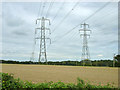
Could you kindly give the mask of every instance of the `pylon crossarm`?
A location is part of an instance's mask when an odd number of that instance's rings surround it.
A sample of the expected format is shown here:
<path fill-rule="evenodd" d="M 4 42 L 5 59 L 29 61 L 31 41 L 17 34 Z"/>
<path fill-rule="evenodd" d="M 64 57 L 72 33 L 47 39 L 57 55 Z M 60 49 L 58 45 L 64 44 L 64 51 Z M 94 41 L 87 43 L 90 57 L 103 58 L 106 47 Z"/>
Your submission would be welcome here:
<path fill-rule="evenodd" d="M 42 28 L 40 28 L 39 26 L 39 28 L 35 28 L 35 34 L 37 34 L 37 30 Z"/>
<path fill-rule="evenodd" d="M 49 38 L 45 38 L 50 40 L 50 45 L 51 43 L 51 39 Z"/>
<path fill-rule="evenodd" d="M 88 26 L 89 29 L 89 24 L 83 23 L 85 24 L 81 24 L 81 28 L 83 25 L 84 27 Z"/>
<path fill-rule="evenodd" d="M 39 18 L 36 20 L 36 25 L 37 23 L 38 19 L 39 21 L 43 19 Z"/>
<path fill-rule="evenodd" d="M 51 34 L 51 32 L 50 28 L 46 28 L 44 29 L 49 30 L 49 34 Z"/>
<path fill-rule="evenodd" d="M 87 30 L 81 29 L 78 31 L 90 31 L 91 33 L 91 30 L 85 29 Z"/>
<path fill-rule="evenodd" d="M 78 30 L 81 31 L 85 31 L 82 29 Z"/>
<path fill-rule="evenodd" d="M 40 37 L 36 37 L 35 39 L 42 39 Z"/>
<path fill-rule="evenodd" d="M 89 36 L 90 38 L 90 35 L 88 34 L 80 34 L 80 36 Z"/>
<path fill-rule="evenodd" d="M 50 28 L 45 28 L 46 30 L 50 30 Z"/>
<path fill-rule="evenodd" d="M 48 21 L 49 21 L 49 25 L 51 25 L 50 20 L 48 19 L 44 19 Z"/>
<path fill-rule="evenodd" d="M 87 31 L 92 31 L 89 29 L 89 28 L 85 30 Z"/>
<path fill-rule="evenodd" d="M 37 29 L 41 29 L 39 26 L 38 28 L 34 28 L 37 30 Z"/>

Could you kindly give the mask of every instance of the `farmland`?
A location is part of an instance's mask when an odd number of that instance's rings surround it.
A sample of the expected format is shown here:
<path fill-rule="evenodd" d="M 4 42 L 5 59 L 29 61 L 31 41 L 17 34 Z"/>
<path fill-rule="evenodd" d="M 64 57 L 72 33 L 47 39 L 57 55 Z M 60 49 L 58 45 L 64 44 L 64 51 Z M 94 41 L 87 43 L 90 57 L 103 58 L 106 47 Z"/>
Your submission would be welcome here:
<path fill-rule="evenodd" d="M 116 87 L 118 84 L 118 68 L 106 67 L 91 67 L 75 66 L 65 66 L 49 65 L 32 65 L 16 64 L 2 64 L 2 72 L 13 73 L 15 77 L 15 78 L 19 78 L 18 77 L 23 80 L 26 80 L 31 81 L 35 83 L 39 82 L 43 82 L 48 81 L 46 82 L 52 81 L 54 82 L 61 81 L 65 83 L 77 83 L 76 79 L 78 78 L 76 77 L 79 77 L 85 81 L 90 82 L 90 83 L 95 85 L 96 84 L 102 83 L 100 84 L 104 85 L 108 83 L 111 83 L 115 85 Z"/>

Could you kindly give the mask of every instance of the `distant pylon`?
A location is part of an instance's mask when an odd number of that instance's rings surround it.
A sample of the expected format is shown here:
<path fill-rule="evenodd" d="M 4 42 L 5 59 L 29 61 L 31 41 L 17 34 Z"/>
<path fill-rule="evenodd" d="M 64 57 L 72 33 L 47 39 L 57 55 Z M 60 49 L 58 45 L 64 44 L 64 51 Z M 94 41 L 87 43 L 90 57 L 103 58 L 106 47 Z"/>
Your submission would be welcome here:
<path fill-rule="evenodd" d="M 83 29 L 78 30 L 81 32 L 84 32 L 79 34 L 81 35 L 79 36 L 83 36 L 83 40 L 82 53 L 81 59 L 83 62 L 83 67 L 85 64 L 85 60 L 89 60 L 90 62 L 88 63 L 92 64 L 90 60 L 90 54 L 88 44 L 88 40 L 87 42 L 88 35 L 90 38 L 90 34 L 86 32 L 91 32 L 91 30 L 86 29 L 89 28 L 89 25 L 85 23 L 83 24 L 81 24 L 81 28 L 83 25 Z"/>
<path fill-rule="evenodd" d="M 40 30 L 40 37 L 36 37 L 36 39 L 40 39 L 40 49 L 38 62 L 40 63 L 41 62 L 46 62 L 47 65 L 47 60 L 46 47 L 46 39 L 50 39 L 50 43 L 51 43 L 51 39 L 50 38 L 46 38 L 46 30 L 49 30 L 49 35 L 50 33 L 51 35 L 50 30 L 49 28 L 46 28 L 45 23 L 45 21 L 49 21 L 49 26 L 50 24 L 50 20 L 43 17 L 42 18 L 38 18 L 36 21 L 36 24 L 38 24 L 38 28 L 37 26 L 36 31 L 37 29 Z M 39 24 L 38 22 L 39 20 Z"/>

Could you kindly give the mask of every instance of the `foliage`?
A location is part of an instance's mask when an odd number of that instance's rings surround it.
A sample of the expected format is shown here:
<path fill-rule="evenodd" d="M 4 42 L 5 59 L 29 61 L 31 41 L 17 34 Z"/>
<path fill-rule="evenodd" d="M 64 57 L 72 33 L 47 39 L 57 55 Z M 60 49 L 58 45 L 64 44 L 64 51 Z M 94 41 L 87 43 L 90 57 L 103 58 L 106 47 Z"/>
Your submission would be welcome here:
<path fill-rule="evenodd" d="M 97 85 L 99 86 L 92 85 L 88 83 L 85 83 L 82 79 L 78 78 L 77 79 L 77 84 L 69 83 L 66 84 L 60 81 L 59 81 L 55 83 L 51 82 L 53 81 L 49 82 L 39 83 L 35 83 L 27 81 L 23 81 L 18 78 L 19 79 L 14 79 L 13 74 L 4 73 L 0 73 L 0 74 L 2 77 L 0 77 L 1 78 L 2 78 L 2 89 L 13 88 L 42 88 L 40 89 L 49 88 L 54 88 L 58 89 L 62 88 L 75 89 L 75 88 L 79 90 L 80 88 L 84 88 L 89 89 L 96 88 L 100 89 L 98 88 L 112 88 L 110 89 L 115 88 L 109 84 L 105 86 Z"/>
<path fill-rule="evenodd" d="M 113 63 L 113 61 L 111 60 L 97 60 L 91 61 L 92 63 L 92 65 L 89 63 L 90 59 L 89 61 L 87 60 L 85 64 L 85 66 L 106 66 L 112 67 Z M 83 61 L 78 62 L 80 61 L 71 61 L 67 60 L 69 61 L 65 61 L 57 62 L 59 61 L 55 62 L 50 61 L 49 60 L 48 65 L 63 65 L 76 66 L 82 66 L 83 65 Z M 45 65 L 47 63 L 41 63 L 29 61 L 25 61 L 23 62 L 8 60 L 9 61 L 3 60 L 2 59 L 2 63 L 13 64 L 38 64 L 43 65 L 41 64 Z M 118 66 L 119 66 L 120 66 L 120 65 L 118 65 L 118 61 L 117 63 L 116 61 L 115 66 L 119 67 Z M 1 62 L 0 61 L 0 63 L 1 63 Z"/>
<path fill-rule="evenodd" d="M 116 58 L 119 63 L 120 61 L 120 55 L 116 55 L 115 58 L 115 60 Z"/>
<path fill-rule="evenodd" d="M 117 60 L 115 64 L 116 67 L 120 67 L 120 55 L 116 55 L 114 58 Z"/>
<path fill-rule="evenodd" d="M 87 66 L 105 66 L 112 67 L 113 65 L 113 60 L 97 60 L 91 61 L 92 63 L 92 65 L 91 65 L 90 60 L 86 59 L 85 61 L 84 59 L 85 64 L 84 65 Z M 49 60 L 48 65 L 63 65 L 76 66 L 83 66 L 83 65 L 83 61 L 70 61 L 71 60 L 65 61 L 61 61 L 60 59 L 61 62 L 58 61 L 54 62 L 50 61 Z M 19 62 L 21 61 L 17 61 L 7 60 L 9 61 L 4 60 L 0 60 L 0 63 L 14 64 L 38 64 L 43 65 L 41 64 L 45 65 L 47 63 L 43 62 L 39 62 L 41 63 L 29 61 L 23 61 Z M 115 67 L 120 67 L 120 55 L 116 55 L 114 58 L 116 59 L 115 63 Z"/>

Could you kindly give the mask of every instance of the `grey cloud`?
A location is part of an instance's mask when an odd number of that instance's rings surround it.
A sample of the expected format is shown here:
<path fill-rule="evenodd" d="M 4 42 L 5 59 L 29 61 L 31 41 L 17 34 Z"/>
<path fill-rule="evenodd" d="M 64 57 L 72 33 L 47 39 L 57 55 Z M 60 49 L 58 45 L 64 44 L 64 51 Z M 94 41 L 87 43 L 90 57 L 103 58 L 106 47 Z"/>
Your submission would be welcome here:
<path fill-rule="evenodd" d="M 34 34 L 35 22 L 34 22 L 38 13 L 39 5 L 38 3 L 11 3 L 11 8 L 14 8 L 12 9 L 7 8 L 3 11 L 9 10 L 9 12 L 11 13 L 5 13 L 4 16 L 6 19 L 5 27 L 3 32 L 3 36 L 4 50 L 6 51 L 13 49 L 13 51 L 20 51 L 15 53 L 19 53 L 24 51 L 24 54 L 30 52 L 28 53 L 32 52 L 32 46 L 34 42 L 33 39 Z M 79 37 L 79 33 L 78 31 L 80 28 L 80 26 L 72 31 L 64 37 L 63 36 L 63 35 L 77 25 L 91 14 L 98 8 L 99 8 L 105 3 L 90 3 L 82 4 L 80 2 L 80 6 L 85 9 L 82 12 L 80 7 L 79 9 L 78 6 L 64 21 L 60 27 L 57 27 L 54 33 L 53 32 L 51 38 L 54 42 L 55 39 L 59 40 L 58 41 L 54 43 L 51 44 L 49 49 L 47 49 L 48 57 L 52 58 L 53 59 L 58 59 L 62 58 L 63 59 L 67 59 L 68 57 L 72 58 L 76 56 L 80 58 L 81 54 L 82 42 L 83 39 Z M 115 22 L 117 19 L 113 17 L 117 17 L 115 12 L 112 16 L 111 13 L 108 18 L 106 15 L 110 13 L 107 13 L 105 11 L 109 10 L 105 8 L 102 11 L 91 18 L 85 23 L 89 23 L 92 28 L 92 32 L 91 37 L 88 41 L 90 47 L 91 57 L 95 58 L 100 59 L 100 57 L 96 57 L 97 54 L 101 54 L 106 55 L 102 58 L 107 58 L 111 57 L 111 53 L 113 52 L 113 48 L 116 50 L 115 44 L 116 36 L 115 37 L 117 29 L 116 31 L 112 30 L 117 28 L 114 27 L 117 26 Z M 70 5 L 70 4 L 66 2 L 65 6 L 63 6 L 63 8 L 58 15 L 55 20 L 50 27 L 52 32 L 55 27 L 63 18 L 69 11 L 75 3 L 74 3 Z M 48 18 L 52 20 L 56 13 L 60 5 L 61 4 L 54 3 L 52 10 L 50 10 Z M 39 46 L 39 42 L 37 42 L 36 48 L 35 52 L 36 52 L 35 58 L 37 59 L 38 58 Z M 47 3 L 47 7 L 43 10 L 45 10 L 43 14 L 44 15 L 45 15 L 48 7 L 49 7 Z M 89 10 L 89 14 L 85 14 L 86 15 L 80 14 L 84 11 L 88 13 Z M 14 58 L 16 59 L 19 58 L 17 54 Z M 110 23 L 114 18 L 116 20 L 112 23 Z M 14 11 L 12 10 L 17 7 L 18 8 Z M 20 11 L 20 16 L 18 13 L 19 9 Z M 107 55 L 104 53 L 108 52 L 109 54 Z M 23 58 L 22 57 L 22 53 L 21 54 L 21 59 L 25 59 Z M 111 9 L 112 12 L 115 9 Z M 7 18 L 10 16 L 12 18 Z M 106 19 L 102 18 L 104 17 L 104 15 Z M 25 47 L 21 49 L 20 47 Z M 8 48 L 12 48 L 11 49 L 8 50 Z M 107 7 L 110 8 L 110 6 Z M 29 59 L 29 57 L 26 58 Z M 109 48 L 109 53 L 108 51 Z"/>
<path fill-rule="evenodd" d="M 108 45 L 115 44 L 117 45 L 118 44 L 118 40 L 114 40 L 109 42 L 108 41 Z"/>
<path fill-rule="evenodd" d="M 13 27 L 17 27 L 22 25 L 24 21 L 20 21 L 19 19 L 17 20 L 18 19 L 14 20 L 11 19 L 10 21 L 7 21 L 7 25 Z"/>
<path fill-rule="evenodd" d="M 16 27 L 21 26 L 23 25 L 25 21 L 23 20 L 19 17 L 12 15 L 8 16 L 10 17 L 5 17 L 5 22 L 6 22 L 8 26 L 12 27 Z"/>
<path fill-rule="evenodd" d="M 20 36 L 26 36 L 28 34 L 25 32 L 19 31 L 15 31 L 12 33 Z"/>

